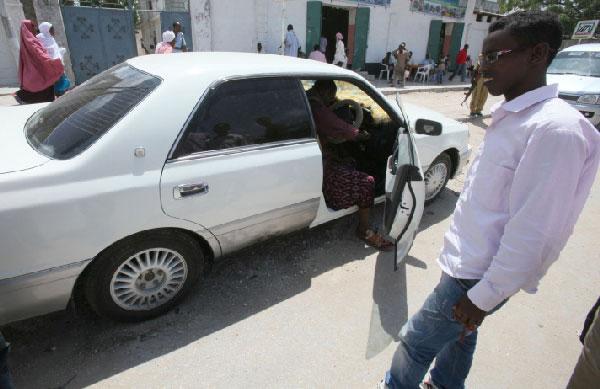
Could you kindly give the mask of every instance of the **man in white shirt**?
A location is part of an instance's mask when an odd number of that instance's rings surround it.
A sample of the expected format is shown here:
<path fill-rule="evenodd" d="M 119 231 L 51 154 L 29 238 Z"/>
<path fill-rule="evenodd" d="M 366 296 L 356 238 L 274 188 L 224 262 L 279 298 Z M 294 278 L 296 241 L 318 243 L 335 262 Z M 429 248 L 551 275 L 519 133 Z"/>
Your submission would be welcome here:
<path fill-rule="evenodd" d="M 298 51 L 300 44 L 291 24 L 289 24 L 287 28 L 287 32 L 285 36 L 284 43 L 284 56 L 298 57 Z"/>
<path fill-rule="evenodd" d="M 504 95 L 505 101 L 492 108 L 492 121 L 469 171 L 438 261 L 442 271 L 441 280 L 419 311 L 406 323 L 401 332 L 401 341 L 381 387 L 417 389 L 435 357 L 436 363 L 430 374 L 430 380 L 422 384 L 422 388 L 462 388 L 470 368 L 476 345 L 477 331 L 485 317 L 501 307 L 509 298 L 520 290 L 534 294 L 539 281 L 559 255 L 572 231 L 587 198 L 598 168 L 600 156 L 600 135 L 589 121 L 567 103 L 559 99 L 556 85 L 546 86 L 546 69 L 561 46 L 562 29 L 556 16 L 548 12 L 515 12 L 493 23 L 484 42 L 480 60 L 484 82 L 492 95 Z"/>

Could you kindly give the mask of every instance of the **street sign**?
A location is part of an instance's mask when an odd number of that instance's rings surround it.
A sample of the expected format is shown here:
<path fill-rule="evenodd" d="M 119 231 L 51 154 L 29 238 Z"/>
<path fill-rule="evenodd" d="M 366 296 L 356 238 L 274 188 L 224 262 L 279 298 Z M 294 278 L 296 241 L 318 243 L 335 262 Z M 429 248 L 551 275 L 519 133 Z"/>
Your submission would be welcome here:
<path fill-rule="evenodd" d="M 587 21 L 579 21 L 576 26 L 573 34 L 572 39 L 583 39 L 592 38 L 598 25 L 599 20 L 589 20 Z"/>

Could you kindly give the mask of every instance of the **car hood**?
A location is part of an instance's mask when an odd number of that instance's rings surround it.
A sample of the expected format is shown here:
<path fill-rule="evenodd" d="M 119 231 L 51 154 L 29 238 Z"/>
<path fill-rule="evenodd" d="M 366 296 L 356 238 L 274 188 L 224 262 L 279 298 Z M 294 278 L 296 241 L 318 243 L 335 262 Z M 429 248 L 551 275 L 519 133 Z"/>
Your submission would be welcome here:
<path fill-rule="evenodd" d="M 39 153 L 29 145 L 24 133 L 24 126 L 28 118 L 35 112 L 44 106 L 43 104 L 34 104 L 30 105 L 13 107 L 0 107 L 0 118 L 2 118 L 2 128 L 0 132 L 0 174 L 8 173 L 30 169 L 42 165 L 50 159 Z"/>
<path fill-rule="evenodd" d="M 558 84 L 558 89 L 560 93 L 579 94 L 600 94 L 600 77 L 596 77 L 573 75 L 567 75 L 547 74 L 547 84 Z"/>

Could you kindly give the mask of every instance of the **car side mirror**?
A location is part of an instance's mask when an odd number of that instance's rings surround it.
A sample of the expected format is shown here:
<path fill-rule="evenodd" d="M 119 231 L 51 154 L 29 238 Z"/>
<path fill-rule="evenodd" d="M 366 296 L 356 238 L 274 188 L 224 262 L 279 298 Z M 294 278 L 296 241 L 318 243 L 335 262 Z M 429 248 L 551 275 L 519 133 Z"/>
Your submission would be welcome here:
<path fill-rule="evenodd" d="M 424 119 L 418 119 L 415 124 L 415 133 L 420 134 L 435 136 L 441 135 L 442 131 L 442 124 L 438 122 L 430 120 Z"/>

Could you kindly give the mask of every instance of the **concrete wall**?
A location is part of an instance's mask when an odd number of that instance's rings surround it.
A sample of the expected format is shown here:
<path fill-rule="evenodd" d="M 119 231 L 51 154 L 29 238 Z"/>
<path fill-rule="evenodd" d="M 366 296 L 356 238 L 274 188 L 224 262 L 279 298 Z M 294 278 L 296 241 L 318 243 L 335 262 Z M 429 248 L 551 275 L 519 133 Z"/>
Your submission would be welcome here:
<path fill-rule="evenodd" d="M 256 43 L 260 41 L 266 53 L 279 53 L 287 25 L 292 24 L 302 48 L 306 52 L 306 0 L 247 0 L 243 1 L 233 0 L 190 0 L 194 43 L 196 51 L 236 51 L 255 52 Z M 469 22 L 476 0 L 468 0 L 466 20 L 435 16 L 410 10 L 410 2 L 405 0 L 392 0 L 390 6 L 370 6 L 370 21 L 366 62 L 379 62 L 387 52 L 396 48 L 400 42 L 405 41 L 417 61 L 425 57 L 431 20 L 441 20 L 445 22 Z M 369 6 L 354 1 L 340 0 L 323 0 L 323 5 L 350 8 Z M 482 40 L 479 26 L 474 26 L 471 31 L 474 46 L 480 46 Z M 468 31 L 467 25 L 463 34 L 463 45 Z"/>
<path fill-rule="evenodd" d="M 24 18 L 23 10 L 21 4 L 18 0 L 0 0 L 0 86 L 19 86 L 18 77 L 19 45 L 19 35 L 20 23 Z"/>

